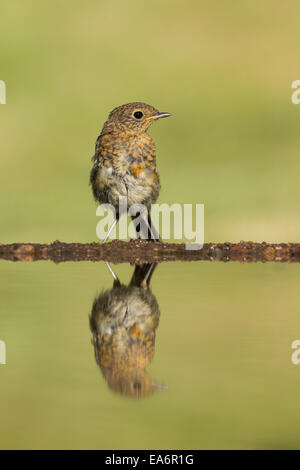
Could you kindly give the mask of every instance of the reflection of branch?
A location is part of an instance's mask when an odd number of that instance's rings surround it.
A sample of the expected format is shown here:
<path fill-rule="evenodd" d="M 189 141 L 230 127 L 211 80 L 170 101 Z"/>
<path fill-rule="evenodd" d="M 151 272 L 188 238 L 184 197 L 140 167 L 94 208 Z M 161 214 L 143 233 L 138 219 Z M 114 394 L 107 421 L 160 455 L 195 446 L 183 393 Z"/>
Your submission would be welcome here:
<path fill-rule="evenodd" d="M 127 242 L 115 240 L 106 244 L 97 243 L 65 243 L 57 241 L 51 244 L 14 243 L 0 246 L 0 259 L 15 261 L 27 261 L 50 260 L 56 263 L 70 261 L 99 261 L 103 260 L 118 264 L 128 262 L 132 264 L 138 264 L 168 261 L 197 261 L 201 260 L 216 261 L 263 262 L 271 261 L 290 262 L 300 262 L 300 243 L 283 243 L 273 244 L 248 242 L 232 243 L 205 243 L 202 250 L 185 250 L 185 244 L 170 244 L 141 240 L 131 240 Z"/>

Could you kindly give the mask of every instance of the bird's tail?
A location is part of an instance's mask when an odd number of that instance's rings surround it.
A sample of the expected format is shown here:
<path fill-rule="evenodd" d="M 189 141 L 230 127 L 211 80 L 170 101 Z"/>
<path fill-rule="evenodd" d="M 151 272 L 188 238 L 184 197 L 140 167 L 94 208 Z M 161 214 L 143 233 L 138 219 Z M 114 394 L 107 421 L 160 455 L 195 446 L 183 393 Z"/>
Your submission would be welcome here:
<path fill-rule="evenodd" d="M 139 221 L 136 223 L 135 221 L 135 217 L 131 217 L 134 222 L 135 227 L 138 238 L 141 238 L 146 239 L 150 241 L 159 241 L 159 235 L 156 229 L 152 223 L 150 214 L 148 212 L 147 216 L 143 217 L 140 215 Z"/>
<path fill-rule="evenodd" d="M 139 265 L 135 266 L 134 272 L 130 282 L 131 287 L 132 286 L 142 287 L 146 288 L 149 287 L 150 281 L 150 280 L 157 265 L 157 263 L 145 263 L 147 264 Z"/>

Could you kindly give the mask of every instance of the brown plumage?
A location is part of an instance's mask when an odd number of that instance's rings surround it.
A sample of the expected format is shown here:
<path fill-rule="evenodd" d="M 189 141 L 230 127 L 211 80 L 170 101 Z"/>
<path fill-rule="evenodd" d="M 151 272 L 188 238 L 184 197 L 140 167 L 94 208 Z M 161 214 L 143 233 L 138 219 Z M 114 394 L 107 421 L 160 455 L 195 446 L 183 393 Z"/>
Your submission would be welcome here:
<path fill-rule="evenodd" d="M 139 398 L 153 393 L 158 386 L 153 381 L 146 370 L 154 355 L 155 333 L 159 320 L 159 308 L 156 300 L 149 288 L 150 277 L 153 272 L 153 265 L 144 265 L 136 267 L 129 286 L 125 286 L 115 281 L 113 288 L 99 295 L 94 301 L 90 321 L 96 360 L 110 388 L 123 395 Z M 148 273 L 151 268 L 151 273 L 147 278 L 146 285 L 144 280 Z"/>
<path fill-rule="evenodd" d="M 152 203 L 157 200 L 160 189 L 160 181 L 156 166 L 155 144 L 152 138 L 147 134 L 147 130 L 154 121 L 162 117 L 170 116 L 170 113 L 161 113 L 153 107 L 144 103 L 136 102 L 123 105 L 114 109 L 109 115 L 96 142 L 95 154 L 93 158 L 94 163 L 90 176 L 90 181 L 95 199 L 100 203 L 108 203 L 114 206 L 118 219 L 119 196 L 126 196 L 128 207 L 134 204 L 143 204 L 149 210 Z"/>

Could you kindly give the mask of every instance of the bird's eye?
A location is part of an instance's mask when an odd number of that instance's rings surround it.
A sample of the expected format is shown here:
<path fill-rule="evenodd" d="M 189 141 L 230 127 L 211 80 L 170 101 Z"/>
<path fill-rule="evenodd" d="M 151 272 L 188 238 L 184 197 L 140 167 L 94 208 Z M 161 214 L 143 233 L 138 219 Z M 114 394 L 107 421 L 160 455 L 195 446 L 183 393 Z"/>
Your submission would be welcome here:
<path fill-rule="evenodd" d="M 141 119 L 143 117 L 143 113 L 141 111 L 138 111 L 134 112 L 133 116 L 137 119 Z"/>

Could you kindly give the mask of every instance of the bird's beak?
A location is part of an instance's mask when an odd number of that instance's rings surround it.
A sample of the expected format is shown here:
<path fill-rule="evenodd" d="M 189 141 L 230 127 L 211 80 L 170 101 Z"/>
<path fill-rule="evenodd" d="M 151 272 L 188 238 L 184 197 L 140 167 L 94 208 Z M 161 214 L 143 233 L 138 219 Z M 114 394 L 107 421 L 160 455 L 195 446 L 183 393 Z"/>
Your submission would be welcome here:
<path fill-rule="evenodd" d="M 151 117 L 153 118 L 151 119 L 157 120 L 155 119 L 163 118 L 171 116 L 171 114 L 170 113 L 160 112 L 155 115 Z"/>

